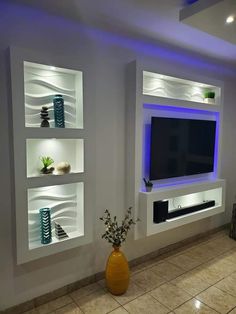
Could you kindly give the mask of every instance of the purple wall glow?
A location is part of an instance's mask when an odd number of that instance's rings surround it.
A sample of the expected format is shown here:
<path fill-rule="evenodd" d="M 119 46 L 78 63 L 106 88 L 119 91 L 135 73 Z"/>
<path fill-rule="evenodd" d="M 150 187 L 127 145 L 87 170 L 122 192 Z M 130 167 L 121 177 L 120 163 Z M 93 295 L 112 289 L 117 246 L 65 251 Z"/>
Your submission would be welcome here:
<path fill-rule="evenodd" d="M 190 5 L 198 1 L 199 0 L 185 0 L 184 3 L 186 5 Z"/>
<path fill-rule="evenodd" d="M 7 23 L 12 24 L 12 20 L 17 26 L 19 23 L 20 27 L 14 29 L 14 32 L 7 34 L 9 40 L 15 39 L 20 41 L 22 36 L 26 37 L 27 35 L 35 37 L 38 37 L 38 44 L 44 51 L 46 36 L 43 40 L 44 34 L 52 34 L 54 38 L 53 44 L 60 46 L 61 34 L 66 31 L 67 35 L 65 38 L 64 49 L 66 49 L 67 45 L 72 37 L 79 33 L 89 37 L 100 42 L 104 45 L 122 47 L 128 49 L 137 54 L 141 53 L 147 56 L 160 58 L 170 62 L 175 62 L 192 68 L 204 70 L 204 72 L 211 71 L 218 74 L 221 73 L 227 75 L 235 75 L 235 70 L 230 67 L 225 67 L 211 61 L 207 61 L 197 53 L 189 52 L 180 48 L 175 47 L 159 41 L 146 40 L 142 38 L 132 38 L 127 35 L 121 35 L 117 33 L 108 31 L 84 24 L 78 21 L 50 14 L 42 10 L 33 8 L 26 5 L 11 3 L 5 0 L 0 2 L 0 26 L 5 27 Z M 29 20 L 35 28 L 26 27 Z M 216 45 L 215 49 L 219 49 L 219 45 Z M 70 42 L 69 46 L 72 51 L 71 42 Z M 46 44 L 50 47 L 50 41 Z M 76 47 L 76 41 L 72 44 Z"/>

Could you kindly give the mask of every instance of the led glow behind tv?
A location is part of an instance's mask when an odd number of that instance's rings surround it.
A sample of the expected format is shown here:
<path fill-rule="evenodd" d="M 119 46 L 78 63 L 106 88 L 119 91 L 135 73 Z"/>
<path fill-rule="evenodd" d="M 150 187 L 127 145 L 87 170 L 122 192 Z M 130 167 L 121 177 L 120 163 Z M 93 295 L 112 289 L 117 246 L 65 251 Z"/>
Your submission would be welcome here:
<path fill-rule="evenodd" d="M 214 159 L 216 130 L 216 121 L 203 120 L 185 119 L 174 118 L 152 117 L 151 123 L 150 168 L 150 180 L 155 180 L 186 176 L 214 172 Z"/>

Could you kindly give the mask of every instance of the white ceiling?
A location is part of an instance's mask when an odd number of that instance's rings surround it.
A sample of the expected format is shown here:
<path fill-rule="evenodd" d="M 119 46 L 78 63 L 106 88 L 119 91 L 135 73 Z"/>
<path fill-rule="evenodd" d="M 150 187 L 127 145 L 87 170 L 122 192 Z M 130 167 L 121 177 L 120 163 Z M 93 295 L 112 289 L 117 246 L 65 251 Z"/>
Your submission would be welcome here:
<path fill-rule="evenodd" d="M 124 35 L 133 35 L 143 37 L 147 39 L 158 41 L 184 48 L 195 52 L 227 61 L 236 64 L 236 45 L 210 34 L 179 21 L 179 15 L 180 11 L 183 7 L 183 0 L 11 0 L 14 2 L 22 3 L 42 9 L 48 12 L 81 22 L 87 24 Z M 224 22 L 222 25 L 219 17 L 219 11 L 213 11 L 210 20 L 206 20 L 210 10 L 204 17 L 204 24 L 207 26 L 209 21 L 209 27 L 215 29 L 216 25 L 219 29 L 225 27 Z M 199 1 L 211 2 L 228 3 L 230 1 L 236 2 L 236 0 L 201 0 Z M 193 18 L 195 24 L 201 25 L 203 17 L 201 14 Z"/>
<path fill-rule="evenodd" d="M 188 6 L 181 10 L 180 15 L 180 20 L 189 25 L 203 31 L 207 33 L 225 40 L 235 45 L 236 45 L 236 4 L 236 0 L 200 0 L 192 5 Z M 235 16 L 235 21 L 231 24 L 227 24 L 226 19 L 230 16 Z"/>

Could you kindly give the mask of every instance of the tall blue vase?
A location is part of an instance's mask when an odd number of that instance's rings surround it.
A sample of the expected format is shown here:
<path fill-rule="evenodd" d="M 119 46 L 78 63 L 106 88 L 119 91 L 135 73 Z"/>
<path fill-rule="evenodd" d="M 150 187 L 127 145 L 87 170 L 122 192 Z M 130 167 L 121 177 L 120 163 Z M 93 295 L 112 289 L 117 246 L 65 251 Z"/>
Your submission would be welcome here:
<path fill-rule="evenodd" d="M 64 100 L 62 95 L 56 94 L 53 99 L 54 109 L 54 115 L 55 127 L 62 128 L 66 127 L 65 126 L 64 109 Z"/>
<path fill-rule="evenodd" d="M 50 208 L 41 208 L 39 211 L 40 215 L 40 219 L 41 235 L 41 243 L 43 244 L 47 244 L 51 242 L 52 240 L 51 223 L 51 219 Z"/>

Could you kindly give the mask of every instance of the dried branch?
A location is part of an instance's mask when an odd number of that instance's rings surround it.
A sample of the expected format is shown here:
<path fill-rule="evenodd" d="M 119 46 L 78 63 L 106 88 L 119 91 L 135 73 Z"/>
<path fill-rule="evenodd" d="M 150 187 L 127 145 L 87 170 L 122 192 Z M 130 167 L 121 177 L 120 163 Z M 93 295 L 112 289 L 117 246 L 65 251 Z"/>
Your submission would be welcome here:
<path fill-rule="evenodd" d="M 136 224 L 139 220 L 138 218 L 135 222 L 132 217 L 132 207 L 129 207 L 125 215 L 125 217 L 122 221 L 120 226 L 117 221 L 117 217 L 115 215 L 112 219 L 110 213 L 108 209 L 105 210 L 104 215 L 99 219 L 104 222 L 105 228 L 105 233 L 101 236 L 114 246 L 119 246 L 126 240 L 127 236 L 128 233 L 132 225 Z"/>

